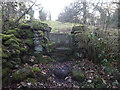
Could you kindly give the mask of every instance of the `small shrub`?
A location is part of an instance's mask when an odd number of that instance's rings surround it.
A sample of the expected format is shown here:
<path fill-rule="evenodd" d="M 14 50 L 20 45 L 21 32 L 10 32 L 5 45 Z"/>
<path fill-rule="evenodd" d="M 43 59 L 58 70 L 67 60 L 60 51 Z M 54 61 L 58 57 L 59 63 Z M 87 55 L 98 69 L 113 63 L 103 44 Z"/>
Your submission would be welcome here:
<path fill-rule="evenodd" d="M 83 73 L 79 71 L 75 70 L 72 70 L 72 78 L 77 81 L 81 82 L 85 80 L 85 77 Z"/>

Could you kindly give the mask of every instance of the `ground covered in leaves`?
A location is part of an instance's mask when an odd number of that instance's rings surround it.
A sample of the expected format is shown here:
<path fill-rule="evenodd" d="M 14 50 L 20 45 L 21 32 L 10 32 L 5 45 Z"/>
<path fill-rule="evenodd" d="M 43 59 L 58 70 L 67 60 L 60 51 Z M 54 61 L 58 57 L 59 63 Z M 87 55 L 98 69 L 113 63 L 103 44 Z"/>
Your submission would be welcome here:
<path fill-rule="evenodd" d="M 31 67 L 38 67 L 41 71 L 44 77 L 40 80 L 35 80 L 30 79 L 26 81 L 27 80 L 24 80 L 19 83 L 15 83 L 10 85 L 9 88 L 11 87 L 18 88 L 51 88 L 72 88 L 70 87 L 75 88 L 120 88 L 120 72 L 119 68 L 115 64 L 114 68 L 110 67 L 111 66 L 107 67 L 102 65 L 96 65 L 89 61 L 84 59 L 85 60 L 79 61 L 72 61 L 60 62 L 56 62 L 49 64 L 36 64 Z M 56 68 L 61 68 L 63 67 L 68 67 L 70 72 L 64 77 L 61 76 L 61 77 L 56 76 L 55 72 Z M 40 75 L 39 74 L 35 74 L 38 75 L 35 77 L 40 77 Z M 82 75 L 79 75 L 80 74 Z"/>

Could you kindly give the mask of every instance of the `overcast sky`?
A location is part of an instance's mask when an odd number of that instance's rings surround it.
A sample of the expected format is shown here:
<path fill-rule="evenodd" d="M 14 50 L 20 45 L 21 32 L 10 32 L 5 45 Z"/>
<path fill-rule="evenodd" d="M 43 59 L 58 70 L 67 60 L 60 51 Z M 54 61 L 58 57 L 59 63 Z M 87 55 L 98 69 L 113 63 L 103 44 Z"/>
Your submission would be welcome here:
<path fill-rule="evenodd" d="M 65 6 L 70 4 L 70 3 L 74 1 L 75 0 L 37 0 L 38 3 L 42 4 L 42 5 L 45 9 L 50 11 L 51 12 L 51 16 L 52 20 L 56 20 L 60 12 L 62 12 Z M 106 2 L 113 1 L 118 1 L 116 0 L 87 0 L 86 1 L 94 2 L 98 1 L 103 2 L 103 1 L 105 2 L 108 1 Z M 37 19 L 39 15 L 38 11 L 35 11 L 34 17 Z M 86 0 L 82 0 L 84 1 Z"/>
<path fill-rule="evenodd" d="M 46 10 L 50 10 L 51 14 L 51 16 L 52 20 L 56 20 L 59 14 L 64 8 L 65 6 L 70 4 L 73 0 L 38 0 L 38 3 L 39 1 Z M 38 15 L 38 11 L 35 11 L 35 13 L 34 17 L 37 18 L 38 18 L 39 14 Z"/>

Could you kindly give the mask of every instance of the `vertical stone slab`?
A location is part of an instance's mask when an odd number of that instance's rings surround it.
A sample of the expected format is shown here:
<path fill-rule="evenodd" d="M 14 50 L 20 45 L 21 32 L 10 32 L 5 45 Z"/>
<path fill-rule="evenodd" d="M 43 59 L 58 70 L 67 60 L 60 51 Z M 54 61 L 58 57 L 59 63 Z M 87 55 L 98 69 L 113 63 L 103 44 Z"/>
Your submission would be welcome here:
<path fill-rule="evenodd" d="M 43 52 L 43 49 L 41 41 L 42 37 L 41 38 L 37 30 L 34 30 L 34 41 L 35 49 L 35 53 L 39 53 Z"/>
<path fill-rule="evenodd" d="M 70 43 L 71 45 L 71 36 L 65 33 L 60 34 L 62 33 L 57 34 L 53 33 L 50 33 L 49 37 L 50 41 L 55 42 L 56 47 L 67 47 L 67 48 L 71 47 Z"/>

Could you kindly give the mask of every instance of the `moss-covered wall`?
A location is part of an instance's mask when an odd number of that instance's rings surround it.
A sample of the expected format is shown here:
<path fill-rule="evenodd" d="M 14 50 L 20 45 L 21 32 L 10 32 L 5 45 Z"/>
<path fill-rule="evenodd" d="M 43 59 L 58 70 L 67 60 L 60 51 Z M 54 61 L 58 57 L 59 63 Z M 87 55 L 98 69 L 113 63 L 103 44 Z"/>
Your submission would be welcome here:
<path fill-rule="evenodd" d="M 49 41 L 49 34 L 51 30 L 51 26 L 50 28 L 47 24 L 33 21 L 33 23 L 31 23 L 31 27 L 34 33 L 34 39 L 35 53 L 40 54 L 38 53 L 47 54 L 48 55 L 51 50 L 52 49 L 50 49 L 52 45 L 53 47 L 53 43 Z"/>
<path fill-rule="evenodd" d="M 4 86 L 8 81 L 12 81 L 11 80 L 10 76 L 12 75 L 14 70 L 18 70 L 23 67 L 26 63 L 30 65 L 36 64 L 42 62 L 40 61 L 44 61 L 42 54 L 44 53 L 45 54 L 49 53 L 51 44 L 45 34 L 49 29 L 50 31 L 50 29 L 47 24 L 44 24 L 42 23 L 38 25 L 39 24 L 35 24 L 34 28 L 31 24 L 27 24 L 23 23 L 21 24 L 19 24 L 17 28 L 11 29 L 6 30 L 8 31 L 3 31 L 2 35 L 1 33 L 2 39 L 2 71 L 2 81 Z M 36 49 L 37 44 L 43 48 L 43 53 L 39 52 L 38 48 Z M 38 51 L 36 54 L 36 50 Z M 37 25 L 37 29 L 36 27 Z M 37 36 L 38 35 L 40 36 Z"/>
<path fill-rule="evenodd" d="M 34 45 L 33 40 L 34 34 L 32 30 L 29 25 L 25 24 L 20 24 L 17 28 L 11 29 L 7 30 L 9 31 L 5 31 L 1 34 L 2 36 L 2 65 L 3 71 L 2 69 L 3 84 L 8 81 L 9 76 L 10 76 L 12 69 L 16 69 L 20 67 L 23 63 L 28 63 L 29 61 L 29 56 L 32 55 L 34 49 Z"/>

